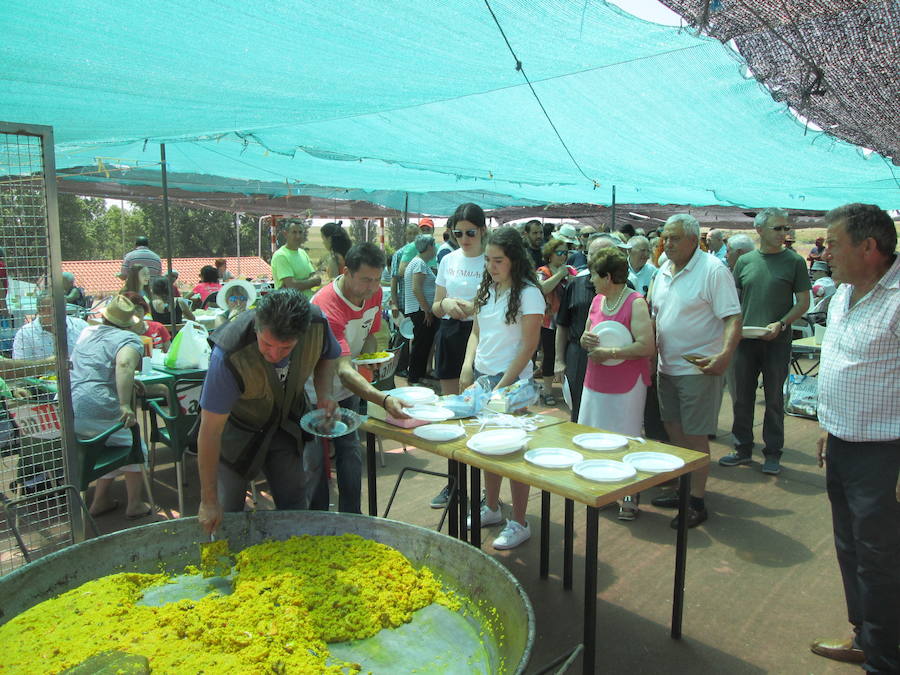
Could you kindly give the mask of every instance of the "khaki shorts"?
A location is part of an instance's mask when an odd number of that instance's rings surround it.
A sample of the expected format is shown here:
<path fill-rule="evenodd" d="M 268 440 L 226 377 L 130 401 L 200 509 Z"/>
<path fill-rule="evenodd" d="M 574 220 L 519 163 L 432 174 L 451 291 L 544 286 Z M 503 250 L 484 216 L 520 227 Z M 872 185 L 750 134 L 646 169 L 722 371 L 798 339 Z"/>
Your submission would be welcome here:
<path fill-rule="evenodd" d="M 698 375 L 670 375 L 659 373 L 657 386 L 661 420 L 665 422 L 679 423 L 684 433 L 688 435 L 704 436 L 717 433 L 718 419 L 722 399 L 723 385 L 723 376 Z"/>

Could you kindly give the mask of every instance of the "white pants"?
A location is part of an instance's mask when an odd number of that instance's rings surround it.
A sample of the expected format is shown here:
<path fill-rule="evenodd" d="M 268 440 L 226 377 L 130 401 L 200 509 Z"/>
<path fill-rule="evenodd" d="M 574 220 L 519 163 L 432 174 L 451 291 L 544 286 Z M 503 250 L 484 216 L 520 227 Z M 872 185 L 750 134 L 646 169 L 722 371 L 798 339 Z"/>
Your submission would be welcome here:
<path fill-rule="evenodd" d="M 618 394 L 607 394 L 594 391 L 585 386 L 582 395 L 578 419 L 579 424 L 590 426 L 603 430 L 626 435 L 641 436 L 647 387 L 639 377 L 634 386 L 629 392 Z"/>

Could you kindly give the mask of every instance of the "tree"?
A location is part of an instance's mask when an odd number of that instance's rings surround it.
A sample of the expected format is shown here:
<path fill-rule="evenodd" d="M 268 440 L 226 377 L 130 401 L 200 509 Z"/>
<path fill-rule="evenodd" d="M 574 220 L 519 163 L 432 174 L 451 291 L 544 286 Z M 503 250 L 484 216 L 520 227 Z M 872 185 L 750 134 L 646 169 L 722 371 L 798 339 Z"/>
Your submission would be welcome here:
<path fill-rule="evenodd" d="M 353 243 L 361 243 L 367 241 L 378 244 L 377 224 L 372 220 L 366 219 L 352 219 L 349 234 Z"/>

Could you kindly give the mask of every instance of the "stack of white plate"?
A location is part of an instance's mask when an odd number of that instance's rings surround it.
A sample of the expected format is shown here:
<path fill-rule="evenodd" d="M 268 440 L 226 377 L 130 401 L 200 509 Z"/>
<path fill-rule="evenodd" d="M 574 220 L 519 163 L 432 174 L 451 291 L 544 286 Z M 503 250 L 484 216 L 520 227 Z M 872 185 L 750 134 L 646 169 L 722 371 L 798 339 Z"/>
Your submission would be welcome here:
<path fill-rule="evenodd" d="M 414 386 L 396 388 L 388 392 L 391 395 L 396 397 L 406 404 L 415 406 L 435 404 L 439 396 L 432 390 L 426 387 Z"/>
<path fill-rule="evenodd" d="M 527 434 L 523 429 L 505 428 L 478 433 L 471 437 L 467 443 L 467 447 L 478 453 L 488 455 L 503 455 L 510 454 L 519 450 L 528 442 Z"/>
<path fill-rule="evenodd" d="M 587 450 L 603 452 L 614 452 L 628 445 L 628 439 L 624 436 L 616 434 L 600 432 L 580 434 L 573 438 L 573 442 L 580 447 Z"/>

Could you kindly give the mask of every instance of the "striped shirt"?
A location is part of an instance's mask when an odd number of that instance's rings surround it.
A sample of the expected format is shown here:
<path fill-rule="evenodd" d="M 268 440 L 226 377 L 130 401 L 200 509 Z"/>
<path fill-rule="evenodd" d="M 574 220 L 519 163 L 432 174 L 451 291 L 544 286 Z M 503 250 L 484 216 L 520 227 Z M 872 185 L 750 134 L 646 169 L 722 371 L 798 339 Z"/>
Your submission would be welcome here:
<path fill-rule="evenodd" d="M 138 246 L 133 250 L 128 252 L 124 257 L 120 272 L 122 276 L 127 275 L 132 265 L 139 264 L 147 268 L 152 276 L 162 276 L 162 266 L 160 257 L 146 246 Z"/>
<path fill-rule="evenodd" d="M 860 442 L 900 440 L 900 257 L 895 257 L 893 264 L 871 291 L 850 308 L 849 303 L 853 287 L 845 283 L 838 288 L 830 302 L 826 331 L 822 343 L 820 364 L 818 414 L 821 428 L 844 441 Z"/>
<path fill-rule="evenodd" d="M 433 304 L 435 293 L 435 275 L 433 270 L 428 263 L 418 256 L 416 256 L 409 263 L 405 271 L 404 278 L 404 313 L 408 315 L 423 309 L 420 305 L 414 293 L 414 274 L 419 273 L 424 274 L 423 294 L 426 300 L 429 304 Z"/>

